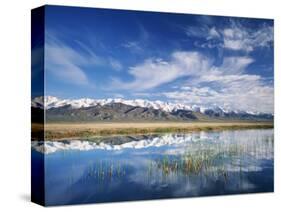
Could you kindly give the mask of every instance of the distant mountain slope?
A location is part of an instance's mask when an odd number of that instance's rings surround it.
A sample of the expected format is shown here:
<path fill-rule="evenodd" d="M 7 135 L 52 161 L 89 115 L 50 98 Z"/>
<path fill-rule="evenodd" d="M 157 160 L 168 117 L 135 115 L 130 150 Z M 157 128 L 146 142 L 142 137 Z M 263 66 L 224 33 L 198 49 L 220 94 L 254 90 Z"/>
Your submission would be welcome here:
<path fill-rule="evenodd" d="M 45 98 L 45 103 L 42 97 L 33 98 L 32 105 L 33 111 L 40 115 L 40 110 L 46 109 L 46 120 L 49 121 L 122 121 L 195 121 L 228 120 L 256 120 L 258 121 L 273 120 L 273 114 L 258 113 L 242 111 L 229 111 L 217 106 L 215 107 L 207 108 L 196 106 L 192 106 L 180 104 L 176 104 L 158 101 L 152 101 L 137 99 L 139 100 L 108 99 L 102 99 L 98 100 L 94 99 L 64 100 L 59 100 L 58 98 L 49 96 Z"/>
<path fill-rule="evenodd" d="M 73 108 L 69 105 L 57 108 L 51 108 L 46 111 L 46 117 L 47 121 L 175 121 L 186 120 L 184 121 L 196 120 L 197 118 L 192 111 L 188 111 L 180 112 L 179 111 L 170 113 L 162 110 L 157 110 L 152 108 L 148 108 L 135 106 L 126 105 L 121 103 L 112 103 L 101 106 L 103 105 L 99 105 L 83 108 Z"/>

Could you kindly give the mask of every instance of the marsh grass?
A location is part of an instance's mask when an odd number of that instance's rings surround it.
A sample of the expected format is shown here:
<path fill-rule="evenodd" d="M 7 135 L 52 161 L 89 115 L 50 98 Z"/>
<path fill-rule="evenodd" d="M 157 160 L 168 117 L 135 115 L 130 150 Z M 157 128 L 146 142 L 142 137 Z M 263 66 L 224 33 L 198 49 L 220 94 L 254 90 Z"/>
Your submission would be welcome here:
<path fill-rule="evenodd" d="M 125 176 L 126 172 L 124 164 L 123 166 L 120 161 L 115 162 L 112 160 L 98 160 L 100 161 L 91 162 L 87 169 L 86 170 L 82 178 L 82 182 L 85 183 L 89 182 L 93 180 L 96 180 L 100 183 L 105 182 L 109 182 L 115 179 L 121 178 L 121 177 Z M 76 170 L 72 168 L 71 170 L 73 174 L 70 175 L 69 181 L 72 185 L 73 181 L 72 176 L 74 175 L 75 171 Z"/>
<path fill-rule="evenodd" d="M 224 147 L 219 144 L 211 149 L 201 149 L 199 145 L 197 151 L 188 152 L 186 151 L 183 155 L 179 156 L 166 155 L 161 159 L 155 161 L 149 162 L 147 170 L 148 177 L 150 177 L 160 170 L 161 174 L 164 178 L 175 175 L 192 176 L 206 175 L 210 176 L 211 175 L 216 178 L 222 177 L 226 183 L 228 179 L 229 175 L 229 169 L 234 168 L 239 169 L 238 174 L 239 178 L 243 179 L 243 172 L 245 168 L 249 165 L 246 157 L 248 150 L 247 146 L 231 145 Z M 226 164 L 230 164 L 231 165 L 227 167 Z M 254 157 L 257 153 L 254 153 Z"/>

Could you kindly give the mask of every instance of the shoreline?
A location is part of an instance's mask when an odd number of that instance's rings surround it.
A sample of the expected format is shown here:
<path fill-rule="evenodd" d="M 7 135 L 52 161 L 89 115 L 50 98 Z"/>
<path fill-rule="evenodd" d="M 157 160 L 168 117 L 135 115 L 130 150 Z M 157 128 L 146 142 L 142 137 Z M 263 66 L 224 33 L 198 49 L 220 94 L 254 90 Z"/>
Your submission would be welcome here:
<path fill-rule="evenodd" d="M 45 140 L 64 140 L 71 139 L 88 138 L 104 136 L 108 136 L 148 134 L 175 133 L 186 133 L 198 131 L 216 131 L 225 130 L 260 129 L 265 129 L 274 128 L 273 122 L 242 122 L 192 122 L 188 123 L 176 122 L 135 123 L 67 123 L 48 123 L 44 125 L 32 123 L 32 140 L 41 140 L 35 138 L 42 138 L 44 133 Z"/>

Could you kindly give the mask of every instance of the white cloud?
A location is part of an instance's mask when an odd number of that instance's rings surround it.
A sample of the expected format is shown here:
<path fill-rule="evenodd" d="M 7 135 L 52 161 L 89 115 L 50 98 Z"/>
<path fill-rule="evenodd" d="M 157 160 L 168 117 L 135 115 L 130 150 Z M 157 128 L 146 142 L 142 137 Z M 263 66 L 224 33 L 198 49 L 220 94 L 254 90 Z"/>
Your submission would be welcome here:
<path fill-rule="evenodd" d="M 135 94 L 145 90 L 147 94 L 150 88 L 154 88 L 167 83 L 172 82 L 179 78 L 185 79 L 185 84 L 179 84 L 179 88 L 175 91 L 175 88 L 170 88 L 173 90 L 160 93 L 172 101 L 189 104 L 196 104 L 205 106 L 216 105 L 235 110 L 244 110 L 264 112 L 273 112 L 273 86 L 265 83 L 263 78 L 259 75 L 247 74 L 247 68 L 255 61 L 247 56 L 239 56 L 225 57 L 220 65 L 214 65 L 213 60 L 197 52 L 173 52 L 169 60 L 157 59 L 148 59 L 140 64 L 130 68 L 129 73 L 134 80 L 127 82 L 114 79 L 114 87 L 120 89 L 134 90 Z"/>
<path fill-rule="evenodd" d="M 149 43 L 150 38 L 150 34 L 149 33 L 141 23 L 137 23 L 137 27 L 139 31 L 138 35 L 137 35 L 135 40 L 133 40 L 126 42 L 120 45 L 123 47 L 127 49 L 133 53 L 136 54 L 142 54 L 146 51 L 145 50 Z"/>
<path fill-rule="evenodd" d="M 221 106 L 227 109 L 231 110 L 254 111 L 260 112 L 273 113 L 273 87 L 264 85 L 258 81 L 254 81 L 250 79 L 245 79 L 239 81 L 221 84 L 219 89 L 215 89 L 210 87 L 193 87 L 189 90 L 184 90 L 168 92 L 164 93 L 165 96 L 177 102 L 189 104 L 194 104 L 204 106 Z M 249 85 L 249 83 L 254 83 L 253 85 Z"/>
<path fill-rule="evenodd" d="M 82 42 L 76 41 L 80 48 L 74 48 L 59 40 L 58 36 L 49 32 L 46 32 L 45 56 L 46 62 L 46 68 L 48 72 L 62 81 L 73 84 L 81 85 L 85 85 L 89 84 L 89 80 L 86 73 L 83 69 L 85 67 L 94 69 L 98 66 L 109 66 L 113 69 L 119 71 L 123 68 L 122 64 L 119 61 L 112 57 L 101 57 L 94 52 L 91 48 L 87 46 Z"/>
<path fill-rule="evenodd" d="M 224 42 L 224 47 L 228 49 L 235 50 L 240 50 L 251 51 L 254 49 L 250 46 L 246 45 L 245 44 L 242 40 L 235 40 L 229 39 L 225 39 Z"/>
<path fill-rule="evenodd" d="M 207 38 L 208 39 L 220 38 L 221 36 L 217 29 L 215 27 L 211 27 L 213 28 L 209 29 L 209 34 Z"/>
<path fill-rule="evenodd" d="M 231 19 L 230 23 L 226 28 L 211 27 L 207 25 L 202 24 L 202 26 L 193 27 L 193 26 L 184 28 L 184 32 L 189 36 L 199 38 L 206 38 L 205 41 L 196 41 L 194 45 L 204 48 L 222 48 L 235 51 L 239 51 L 250 52 L 259 47 L 265 48 L 270 46 L 273 41 L 273 27 L 265 24 L 257 28 L 253 29 L 249 27 L 246 27 L 239 22 L 240 21 L 235 21 Z"/>
<path fill-rule="evenodd" d="M 189 104 L 195 104 L 205 106 L 215 105 L 234 110 L 255 111 L 262 112 L 273 113 L 274 97 L 274 89 L 272 85 L 266 84 L 261 76 L 257 75 L 251 75 L 245 73 L 246 68 L 254 61 L 250 58 L 246 57 L 233 57 L 227 58 L 226 56 L 221 66 L 210 66 L 206 72 L 201 72 L 201 74 L 196 76 L 194 74 L 192 79 L 187 81 L 186 84 L 176 91 L 163 92 L 163 95 L 174 101 Z"/>
<path fill-rule="evenodd" d="M 200 26 L 189 26 L 184 28 L 184 30 L 187 36 L 189 36 L 199 38 L 205 37 L 209 34 L 209 30 L 210 30 L 208 26 L 206 25 L 202 25 Z"/>
<path fill-rule="evenodd" d="M 165 61 L 161 59 L 147 59 L 142 63 L 136 66 L 130 68 L 128 73 L 135 79 L 130 82 L 124 82 L 114 78 L 114 86 L 120 89 L 131 89 L 139 91 L 145 90 L 156 87 L 162 84 L 170 82 L 180 77 L 199 74 L 202 70 L 207 68 L 209 65 L 209 60 L 202 55 L 196 52 L 176 52 L 171 55 L 170 61 Z"/>
<path fill-rule="evenodd" d="M 118 79 L 113 79 L 114 87 L 121 89 L 132 89 L 137 91 L 141 91 L 149 89 L 154 88 L 163 84 L 171 82 L 179 78 L 189 76 L 198 80 L 203 76 L 214 76 L 222 73 L 225 74 L 235 74 L 242 73 L 248 65 L 252 63 L 254 59 L 247 57 L 226 57 L 223 62 L 221 66 L 214 66 L 212 60 L 197 52 L 187 52 L 180 51 L 172 53 L 170 60 L 166 61 L 162 59 L 147 59 L 142 63 L 138 65 L 131 67 L 128 72 L 134 79 L 129 82 L 121 81 Z"/>
<path fill-rule="evenodd" d="M 231 109 L 248 110 L 273 113 L 274 97 L 274 90 L 273 85 L 269 85 L 264 82 L 265 81 L 260 75 L 248 75 L 246 69 L 254 62 L 253 58 L 245 56 L 237 56 L 237 54 L 234 56 L 224 57 L 221 65 L 217 66 L 212 65 L 209 69 L 208 74 L 204 73 L 199 77 L 194 77 L 187 82 L 188 86 L 183 86 L 180 90 L 176 91 L 166 92 L 164 95 L 176 101 L 184 101 L 188 103 L 204 105 L 218 105 L 227 107 Z M 229 27 L 223 28 L 207 27 L 207 25 L 199 27 L 199 30 L 193 30 L 201 39 L 204 34 L 206 38 L 204 42 L 195 43 L 196 46 L 204 48 L 215 48 L 226 49 L 234 51 L 241 51 L 245 53 L 251 52 L 258 48 L 267 48 L 271 47 L 273 40 L 273 27 L 265 24 L 255 29 L 243 26 L 240 22 L 231 20 Z"/>
<path fill-rule="evenodd" d="M 52 42 L 47 42 L 45 46 L 45 48 L 46 68 L 48 72 L 57 77 L 61 80 L 65 82 L 68 82 L 74 84 L 88 84 L 88 80 L 86 75 L 82 69 L 81 70 L 80 65 L 86 64 L 87 60 L 80 54 L 73 49 L 61 44 L 56 43 Z"/>
<path fill-rule="evenodd" d="M 135 53 L 139 53 L 143 52 L 143 48 L 141 47 L 140 42 L 136 41 L 132 41 L 128 42 L 121 45 L 126 48 Z"/>
<path fill-rule="evenodd" d="M 244 72 L 248 65 L 249 65 L 255 61 L 251 58 L 247 56 L 230 56 L 228 57 L 224 57 L 223 62 L 220 66 L 217 67 L 215 66 L 212 67 L 212 70 L 219 70 L 219 71 L 224 73 L 225 74 L 238 74 Z"/>
<path fill-rule="evenodd" d="M 223 30 L 223 35 L 224 35 L 223 39 L 224 43 L 224 47 L 227 49 L 236 50 L 240 50 L 251 51 L 253 50 L 253 46 L 249 44 L 249 37 L 248 32 L 242 29 L 235 27 L 231 28 L 228 28 Z"/>
<path fill-rule="evenodd" d="M 255 48 L 260 47 L 268 47 L 273 40 L 273 27 L 269 26 L 264 26 L 255 31 L 251 29 L 247 28 L 244 27 L 234 22 L 232 22 L 231 28 L 227 28 L 223 30 L 223 36 L 224 46 L 226 49 L 237 50 L 242 50 L 248 52 L 253 51 Z"/>
<path fill-rule="evenodd" d="M 109 58 L 109 63 L 114 70 L 119 71 L 123 69 L 123 65 L 117 60 L 113 58 Z"/>

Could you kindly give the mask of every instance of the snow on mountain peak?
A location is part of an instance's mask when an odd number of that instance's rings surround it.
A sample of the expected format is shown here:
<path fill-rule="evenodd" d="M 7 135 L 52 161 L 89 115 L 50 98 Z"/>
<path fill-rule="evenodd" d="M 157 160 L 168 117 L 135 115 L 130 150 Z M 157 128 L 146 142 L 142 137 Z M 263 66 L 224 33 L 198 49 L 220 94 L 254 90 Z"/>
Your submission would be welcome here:
<path fill-rule="evenodd" d="M 132 106 L 143 107 L 151 108 L 168 112 L 171 112 L 179 110 L 190 110 L 195 112 L 199 112 L 204 114 L 210 111 L 217 113 L 228 113 L 232 112 L 237 113 L 246 113 L 254 115 L 260 114 L 260 113 L 248 111 L 233 111 L 227 108 L 217 106 L 207 107 L 196 105 L 188 105 L 180 103 L 174 103 L 164 102 L 159 100 L 153 101 L 142 99 L 127 100 L 122 98 L 118 98 L 112 99 L 113 98 L 103 99 L 92 99 L 88 98 L 74 99 L 60 99 L 56 97 L 52 96 L 45 96 L 45 98 L 41 97 L 35 97 L 32 101 L 32 107 L 43 108 L 47 109 L 54 108 L 62 107 L 68 105 L 69 105 L 73 108 L 77 108 L 90 107 L 98 105 L 103 105 L 115 103 L 120 103 Z"/>

